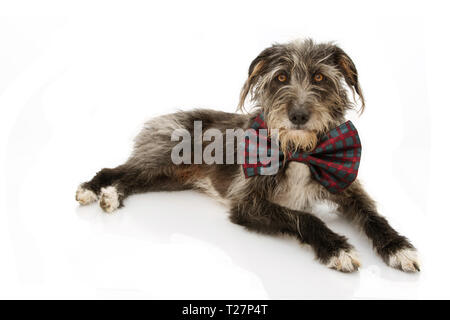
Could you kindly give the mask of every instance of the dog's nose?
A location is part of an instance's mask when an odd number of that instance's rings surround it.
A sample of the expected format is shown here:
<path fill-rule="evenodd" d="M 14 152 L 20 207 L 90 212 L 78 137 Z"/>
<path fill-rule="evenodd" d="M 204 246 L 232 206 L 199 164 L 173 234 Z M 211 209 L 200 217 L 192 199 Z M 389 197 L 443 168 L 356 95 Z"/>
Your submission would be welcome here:
<path fill-rule="evenodd" d="M 288 115 L 289 119 L 293 124 L 297 125 L 301 125 L 306 123 L 309 119 L 310 115 L 308 111 L 304 108 L 296 107 L 289 109 Z"/>

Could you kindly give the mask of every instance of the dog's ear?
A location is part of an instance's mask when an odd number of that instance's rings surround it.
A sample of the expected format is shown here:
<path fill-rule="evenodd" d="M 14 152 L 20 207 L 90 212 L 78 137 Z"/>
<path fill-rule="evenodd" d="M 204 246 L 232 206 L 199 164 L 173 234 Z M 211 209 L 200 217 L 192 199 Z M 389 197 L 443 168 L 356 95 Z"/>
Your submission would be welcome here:
<path fill-rule="evenodd" d="M 354 63 L 351 59 L 340 47 L 334 46 L 334 55 L 333 53 L 334 61 L 338 68 L 344 77 L 347 84 L 352 90 L 353 94 L 357 94 L 359 96 L 361 103 L 361 107 L 360 112 L 363 113 L 365 105 L 365 101 L 359 82 L 358 77 L 358 73 Z"/>
<path fill-rule="evenodd" d="M 238 106 L 238 110 L 243 111 L 245 100 L 248 95 L 252 90 L 257 83 L 260 77 L 267 68 L 270 60 L 273 56 L 276 50 L 276 46 L 272 46 L 264 50 L 254 59 L 250 65 L 248 73 L 248 77 L 241 91 L 240 98 Z"/>

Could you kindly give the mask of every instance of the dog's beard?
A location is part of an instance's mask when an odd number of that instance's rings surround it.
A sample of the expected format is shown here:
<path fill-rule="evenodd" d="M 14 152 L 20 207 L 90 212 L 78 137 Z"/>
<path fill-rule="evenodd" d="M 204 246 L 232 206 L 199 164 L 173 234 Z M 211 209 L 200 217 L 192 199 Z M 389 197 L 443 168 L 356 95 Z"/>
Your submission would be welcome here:
<path fill-rule="evenodd" d="M 305 128 L 299 129 L 295 128 L 285 115 L 286 115 L 286 104 L 281 104 L 277 107 L 272 109 L 268 114 L 267 125 L 268 123 L 269 128 L 278 128 L 278 138 L 280 147 L 283 152 L 284 153 L 296 151 L 311 151 L 318 145 L 318 136 L 327 128 L 325 119 L 327 119 L 322 113 L 321 117 L 313 113 L 310 120 Z"/>
<path fill-rule="evenodd" d="M 273 112 L 269 113 L 268 123 L 270 128 L 277 128 L 278 132 L 277 136 L 281 150 L 285 153 L 289 151 L 296 151 L 298 150 L 309 151 L 313 150 L 316 146 L 318 141 L 317 134 L 316 130 L 304 129 L 297 129 L 291 128 L 291 124 L 289 120 L 281 117 L 279 117 L 279 113 L 286 111 L 275 110 L 279 112 Z"/>
<path fill-rule="evenodd" d="M 307 130 L 279 129 L 278 136 L 281 150 L 285 153 L 295 151 L 301 150 L 306 151 L 312 151 L 316 146 L 318 142 L 317 134 L 315 132 Z"/>

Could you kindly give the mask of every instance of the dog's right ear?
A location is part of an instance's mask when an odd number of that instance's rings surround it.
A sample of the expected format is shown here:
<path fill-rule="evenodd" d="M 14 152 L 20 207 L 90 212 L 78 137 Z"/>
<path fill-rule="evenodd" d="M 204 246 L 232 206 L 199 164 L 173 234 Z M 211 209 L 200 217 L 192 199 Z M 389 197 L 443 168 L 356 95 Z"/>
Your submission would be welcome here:
<path fill-rule="evenodd" d="M 245 100 L 249 93 L 252 94 L 253 89 L 257 83 L 260 77 L 264 72 L 264 70 L 267 70 L 269 59 L 272 58 L 276 50 L 276 46 L 272 46 L 264 50 L 254 59 L 250 65 L 248 73 L 248 77 L 241 91 L 240 98 L 238 106 L 238 110 L 243 111 Z"/>

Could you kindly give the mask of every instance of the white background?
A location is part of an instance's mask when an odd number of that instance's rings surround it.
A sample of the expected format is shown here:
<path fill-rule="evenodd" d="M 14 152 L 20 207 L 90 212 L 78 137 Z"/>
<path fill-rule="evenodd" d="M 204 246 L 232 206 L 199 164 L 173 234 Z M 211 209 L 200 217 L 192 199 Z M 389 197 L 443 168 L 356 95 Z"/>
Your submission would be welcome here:
<path fill-rule="evenodd" d="M 1 1 L 0 11 L 0 298 L 322 298 L 449 298 L 449 231 L 450 213 L 447 207 L 449 159 L 448 126 L 449 119 L 448 10 L 445 1 L 374 1 L 370 4 L 364 1 L 299 1 L 203 1 L 73 1 Z M 133 137 L 147 118 L 177 110 L 204 107 L 233 112 L 236 108 L 239 92 L 251 60 L 269 44 L 310 36 L 317 41 L 335 40 L 355 61 L 367 102 L 366 112 L 360 117 L 350 114 L 361 135 L 364 149 L 360 177 L 394 227 L 410 238 L 420 251 L 423 271 L 417 275 L 405 274 L 387 267 L 373 252 L 367 239 L 354 228 L 326 211 L 320 214 L 331 228 L 347 236 L 360 253 L 363 265 L 357 274 L 343 274 L 327 269 L 314 260 L 312 251 L 291 239 L 282 239 L 250 233 L 228 221 L 226 209 L 205 196 L 191 192 L 141 194 L 126 199 L 126 207 L 111 215 L 103 213 L 97 204 L 80 208 L 74 198 L 76 187 L 103 167 L 114 167 L 126 159 L 131 149 Z"/>

